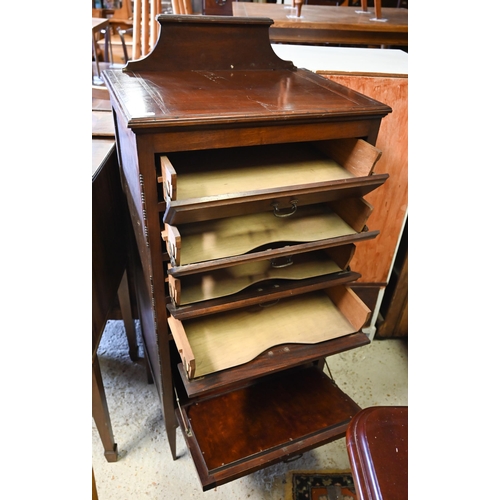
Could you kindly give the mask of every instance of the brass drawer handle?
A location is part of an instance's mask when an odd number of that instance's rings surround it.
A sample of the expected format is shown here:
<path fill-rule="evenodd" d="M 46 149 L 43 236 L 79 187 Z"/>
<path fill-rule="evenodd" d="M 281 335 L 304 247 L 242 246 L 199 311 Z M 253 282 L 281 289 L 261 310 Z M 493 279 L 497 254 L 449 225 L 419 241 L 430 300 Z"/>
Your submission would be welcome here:
<path fill-rule="evenodd" d="M 287 267 L 293 264 L 293 261 L 291 257 L 287 257 L 286 261 L 282 264 L 277 264 L 275 260 L 273 259 L 271 262 L 271 267 L 272 267 L 276 269 L 283 268 Z"/>
<path fill-rule="evenodd" d="M 277 217 L 288 217 L 292 215 L 296 212 L 297 208 L 298 200 L 291 200 L 290 202 L 292 207 L 291 211 L 287 213 L 279 213 L 280 211 L 279 206 L 278 208 L 279 203 L 277 202 L 273 203 L 272 205 L 274 209 L 274 215 Z"/>

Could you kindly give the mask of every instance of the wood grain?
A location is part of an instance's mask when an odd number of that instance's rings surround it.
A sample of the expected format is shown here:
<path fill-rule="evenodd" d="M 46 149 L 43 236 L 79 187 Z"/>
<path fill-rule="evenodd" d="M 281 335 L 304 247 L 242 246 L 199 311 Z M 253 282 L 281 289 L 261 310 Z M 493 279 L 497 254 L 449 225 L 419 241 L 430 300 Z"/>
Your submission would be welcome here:
<path fill-rule="evenodd" d="M 246 193 L 277 188 L 288 188 L 315 183 L 329 182 L 370 175 L 381 154 L 379 150 L 362 140 L 340 140 L 317 142 L 313 144 L 304 143 L 271 145 L 249 148 L 235 148 L 218 150 L 179 152 L 160 157 L 165 194 L 172 200 L 184 200 L 239 193 Z"/>

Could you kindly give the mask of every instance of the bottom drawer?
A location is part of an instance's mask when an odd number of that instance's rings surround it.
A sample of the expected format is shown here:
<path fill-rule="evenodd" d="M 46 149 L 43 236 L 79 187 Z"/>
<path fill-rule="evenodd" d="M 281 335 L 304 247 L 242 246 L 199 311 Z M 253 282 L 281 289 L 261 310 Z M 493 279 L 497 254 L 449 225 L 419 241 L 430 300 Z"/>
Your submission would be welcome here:
<path fill-rule="evenodd" d="M 233 480 L 273 464 L 290 458 L 344 436 L 349 422 L 360 409 L 356 403 L 338 388 L 332 380 L 316 366 L 310 366 L 286 371 L 262 379 L 250 386 L 183 406 L 177 412 L 177 417 L 198 473 L 204 491 Z"/>

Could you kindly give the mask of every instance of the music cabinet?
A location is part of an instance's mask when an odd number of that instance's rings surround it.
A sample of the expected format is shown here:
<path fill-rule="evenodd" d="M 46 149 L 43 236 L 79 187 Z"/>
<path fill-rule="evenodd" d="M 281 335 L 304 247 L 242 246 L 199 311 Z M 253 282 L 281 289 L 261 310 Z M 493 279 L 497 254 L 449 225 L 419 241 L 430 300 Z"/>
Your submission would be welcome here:
<path fill-rule="evenodd" d="M 159 15 L 160 36 L 154 50 L 145 58 L 129 62 L 123 70 L 107 70 L 104 75 L 112 103 L 122 180 L 132 219 L 140 256 L 135 267 L 136 292 L 147 360 L 160 396 L 171 453 L 176 459 L 176 427 L 180 426 L 205 491 L 344 436 L 350 420 L 361 408 L 323 372 L 325 357 L 370 343 L 361 331 L 370 311 L 349 287 L 361 276 L 349 266 L 358 242 L 376 238 L 378 231 L 368 229 L 367 222 L 373 208 L 363 197 L 383 184 L 389 175 L 372 171 L 382 152 L 374 147 L 381 121 L 392 109 L 387 106 L 277 57 L 269 43 L 270 18 Z"/>

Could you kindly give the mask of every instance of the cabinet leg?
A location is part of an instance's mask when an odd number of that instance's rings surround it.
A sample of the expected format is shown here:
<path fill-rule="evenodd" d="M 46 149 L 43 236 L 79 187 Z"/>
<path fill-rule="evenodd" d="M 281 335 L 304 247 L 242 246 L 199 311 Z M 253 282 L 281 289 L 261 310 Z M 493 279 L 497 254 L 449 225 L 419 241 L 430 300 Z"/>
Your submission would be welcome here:
<path fill-rule="evenodd" d="M 109 412 L 103 384 L 99 362 L 96 356 L 92 364 L 92 414 L 102 442 L 105 451 L 104 453 L 105 457 L 108 462 L 116 462 L 118 459 L 117 445 L 114 440 Z"/>
<path fill-rule="evenodd" d="M 118 298 L 128 342 L 129 348 L 129 354 L 132 361 L 138 361 L 138 350 L 137 339 L 131 305 L 129 284 L 128 283 L 128 275 L 125 269 L 118 291 Z"/>
<path fill-rule="evenodd" d="M 167 427 L 167 437 L 169 442 L 171 454 L 174 461 L 177 459 L 176 446 L 176 427 L 177 426 L 173 425 Z"/>

